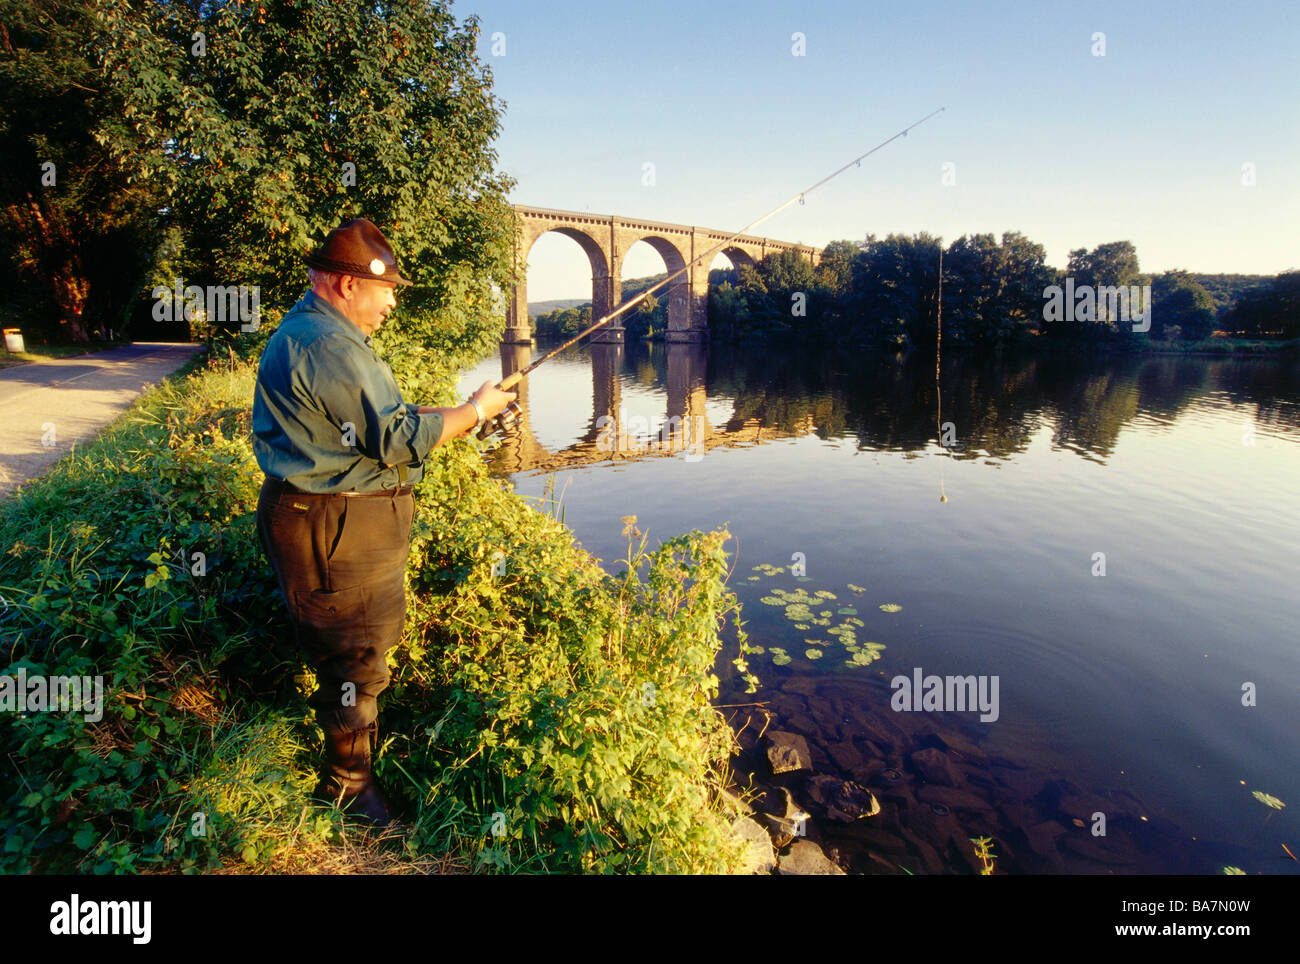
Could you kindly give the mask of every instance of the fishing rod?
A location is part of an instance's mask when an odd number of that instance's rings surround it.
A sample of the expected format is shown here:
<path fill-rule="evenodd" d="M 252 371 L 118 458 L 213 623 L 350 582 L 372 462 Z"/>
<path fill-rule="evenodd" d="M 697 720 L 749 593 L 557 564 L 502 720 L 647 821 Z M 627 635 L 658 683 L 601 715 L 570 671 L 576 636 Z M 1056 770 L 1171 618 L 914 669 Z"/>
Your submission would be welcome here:
<path fill-rule="evenodd" d="M 662 280 L 621 305 L 578 334 L 520 370 L 504 378 L 496 387 L 508 391 L 531 372 L 642 301 L 704 259 L 711 258 L 728 245 L 797 201 L 802 204 L 805 197 L 851 167 L 860 165 L 863 160 L 944 110 L 940 107 L 855 158 L 809 187 L 801 191 L 692 260 Z M 522 413 L 522 408 L 514 401 L 503 412 L 486 422 L 478 433 L 478 438 L 485 439 L 496 432 L 510 429 Z"/>

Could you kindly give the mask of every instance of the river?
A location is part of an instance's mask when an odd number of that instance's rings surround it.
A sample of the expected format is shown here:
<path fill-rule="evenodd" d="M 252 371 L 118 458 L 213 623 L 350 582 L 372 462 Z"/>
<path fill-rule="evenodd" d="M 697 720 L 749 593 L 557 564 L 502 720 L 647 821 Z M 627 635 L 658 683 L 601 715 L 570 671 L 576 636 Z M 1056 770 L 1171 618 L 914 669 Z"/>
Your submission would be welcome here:
<path fill-rule="evenodd" d="M 689 529 L 729 528 L 736 567 L 730 582 L 743 604 L 761 690 L 745 696 L 722 655 L 723 704 L 743 738 L 737 773 L 753 779 L 766 809 L 781 811 L 780 785 L 813 814 L 808 834 L 853 871 L 919 873 L 975 870 L 961 840 L 992 836 L 999 872 L 1297 873 L 1282 844 L 1299 853 L 1300 594 L 1296 592 L 1300 538 L 1300 367 L 1294 361 L 1173 356 L 971 359 L 910 357 L 773 347 L 626 344 L 574 348 L 529 376 L 523 425 L 489 457 L 520 494 L 540 498 L 552 476 L 566 525 L 612 572 L 626 549 L 620 517 L 634 514 L 655 542 Z M 884 806 L 881 816 L 846 824 L 824 817 L 806 775 L 773 779 L 754 738 L 763 726 L 803 734 L 812 748 L 814 771 L 869 786 Z M 902 683 L 935 675 L 983 684 L 986 706 L 956 706 L 952 687 L 933 709 L 900 710 Z M 461 379 L 465 390 L 524 365 L 533 349 L 507 347 Z"/>

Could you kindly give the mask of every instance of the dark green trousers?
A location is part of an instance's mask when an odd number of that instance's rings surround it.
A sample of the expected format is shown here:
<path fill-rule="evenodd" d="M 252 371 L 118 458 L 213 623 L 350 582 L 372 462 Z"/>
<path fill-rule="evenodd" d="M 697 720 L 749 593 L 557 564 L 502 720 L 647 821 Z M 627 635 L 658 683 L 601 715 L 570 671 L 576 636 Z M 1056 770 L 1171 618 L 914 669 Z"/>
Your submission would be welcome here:
<path fill-rule="evenodd" d="M 274 571 L 306 659 L 317 674 L 318 690 L 308 699 L 325 731 L 335 733 L 364 729 L 377 719 L 377 697 L 390 683 L 385 654 L 400 641 L 405 613 L 404 577 L 414 505 L 411 493 L 356 496 L 302 494 L 268 478 L 260 493 L 257 514 L 258 532 Z"/>

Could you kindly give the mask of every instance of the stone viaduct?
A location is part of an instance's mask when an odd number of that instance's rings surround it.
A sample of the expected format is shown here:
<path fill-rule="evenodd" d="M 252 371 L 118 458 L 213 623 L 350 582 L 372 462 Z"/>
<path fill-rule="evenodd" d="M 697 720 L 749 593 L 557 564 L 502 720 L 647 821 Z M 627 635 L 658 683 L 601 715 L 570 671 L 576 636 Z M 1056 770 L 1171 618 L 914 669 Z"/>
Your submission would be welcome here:
<path fill-rule="evenodd" d="M 528 321 L 526 278 L 527 258 L 533 244 L 543 234 L 554 231 L 576 240 L 591 261 L 593 322 L 618 307 L 622 300 L 622 265 L 629 248 L 643 240 L 659 253 L 671 275 L 732 236 L 732 232 L 616 216 L 515 205 L 516 231 L 515 263 L 520 280 L 507 304 L 507 321 L 503 342 L 508 344 L 531 343 Z M 667 342 L 701 341 L 707 337 L 708 278 L 713 257 L 697 263 L 655 295 L 668 300 Z M 720 249 L 736 267 L 755 264 L 768 254 L 792 249 L 816 265 L 820 258 L 820 249 L 761 237 L 739 236 Z M 591 337 L 594 342 L 622 342 L 622 315 Z"/>

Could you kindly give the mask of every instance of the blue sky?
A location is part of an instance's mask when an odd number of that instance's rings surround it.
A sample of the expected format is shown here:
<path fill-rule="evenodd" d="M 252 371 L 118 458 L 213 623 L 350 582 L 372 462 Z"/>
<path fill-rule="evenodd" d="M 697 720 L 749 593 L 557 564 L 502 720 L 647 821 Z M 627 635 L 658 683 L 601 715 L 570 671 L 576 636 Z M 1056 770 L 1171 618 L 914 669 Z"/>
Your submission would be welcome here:
<path fill-rule="evenodd" d="M 1143 270 L 1270 273 L 1300 266 L 1300 2 L 1210 3 L 839 3 L 597 3 L 458 0 L 452 12 L 480 18 L 480 56 L 492 70 L 496 94 L 508 104 L 497 148 L 500 168 L 518 180 L 511 201 L 735 230 L 939 106 L 946 111 L 769 221 L 758 233 L 819 246 L 836 239 L 926 231 L 951 241 L 964 234 L 1018 230 L 1045 246 L 1049 263 L 1063 267 L 1070 249 L 1125 239 L 1135 243 Z M 575 242 L 549 234 L 529 254 L 529 300 L 590 296 L 590 271 Z M 645 244 L 636 246 L 623 277 L 664 270 Z M 1104 33 L 1105 56 L 1093 55 L 1097 32 Z M 943 164 L 952 164 L 955 184 L 942 184 Z M 795 32 L 804 34 L 804 55 L 793 54 Z M 654 164 L 654 185 L 643 184 L 644 164 Z M 504 35 L 504 54 L 493 54 L 494 33 Z M 1254 186 L 1243 184 L 1243 165 L 1253 165 Z"/>

